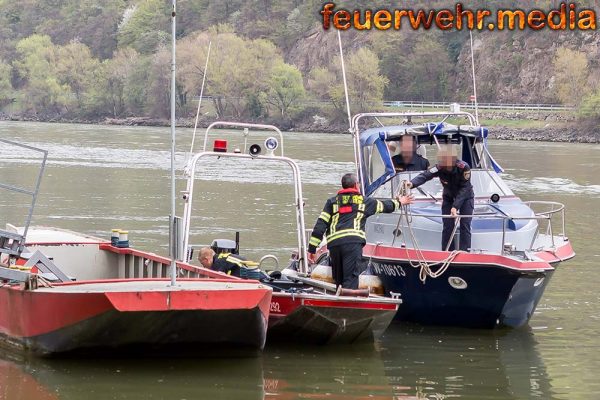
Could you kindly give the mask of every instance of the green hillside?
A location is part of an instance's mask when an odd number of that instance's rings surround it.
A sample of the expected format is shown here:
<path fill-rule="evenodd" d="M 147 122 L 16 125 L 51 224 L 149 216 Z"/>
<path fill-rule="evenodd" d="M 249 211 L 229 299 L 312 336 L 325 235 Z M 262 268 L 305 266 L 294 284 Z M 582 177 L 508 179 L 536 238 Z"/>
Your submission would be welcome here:
<path fill-rule="evenodd" d="M 15 2 L 0 0 L 0 107 L 4 113 L 47 119 L 55 118 L 99 120 L 106 118 L 144 117 L 161 118 L 168 116 L 169 92 L 170 0 L 26 0 Z M 178 5 L 178 57 L 177 110 L 179 117 L 188 117 L 195 112 L 209 40 L 213 45 L 205 94 L 212 97 L 203 112 L 218 118 L 266 118 L 290 126 L 319 114 L 331 120 L 343 119 L 343 100 L 336 31 L 323 31 L 320 12 L 323 2 L 314 0 L 179 0 Z M 599 115 L 600 37 L 596 31 L 481 31 L 474 34 L 481 102 L 560 103 L 579 106 L 581 117 L 593 118 Z M 382 100 L 447 101 L 464 102 L 471 93 L 469 31 L 412 30 L 407 28 L 399 31 L 346 31 L 342 33 L 347 59 L 352 111 L 380 108 Z M 502 1 L 502 7 L 539 8 L 557 7 L 558 1 Z M 441 8 L 456 4 L 445 1 L 414 1 L 410 7 Z M 351 10 L 368 2 L 340 1 L 337 5 Z M 370 1 L 369 9 L 393 8 L 388 2 Z M 463 6 L 475 8 L 482 2 L 467 1 Z"/>

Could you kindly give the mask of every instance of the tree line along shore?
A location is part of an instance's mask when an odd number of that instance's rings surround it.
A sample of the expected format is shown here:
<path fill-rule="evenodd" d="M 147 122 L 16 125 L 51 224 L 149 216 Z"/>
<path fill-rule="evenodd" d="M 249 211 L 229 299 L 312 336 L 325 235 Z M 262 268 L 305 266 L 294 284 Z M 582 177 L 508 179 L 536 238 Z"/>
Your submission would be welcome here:
<path fill-rule="evenodd" d="M 600 144 L 600 129 L 594 124 L 580 123 L 576 116 L 560 114 L 541 116 L 537 113 L 526 113 L 520 112 L 507 116 L 502 113 L 483 113 L 481 124 L 489 127 L 490 138 L 502 140 L 537 141 L 555 142 L 586 143 Z M 170 125 L 170 120 L 166 118 L 132 117 L 124 118 L 80 119 L 55 118 L 43 119 L 32 117 L 0 115 L 0 120 L 11 121 L 90 124 L 101 125 L 130 126 L 166 127 Z M 321 116 L 315 115 L 311 119 L 285 130 L 293 132 L 348 134 L 347 121 L 339 120 L 332 122 Z M 176 122 L 178 128 L 194 128 L 195 118 L 179 118 Z M 198 124 L 198 128 L 204 128 L 218 119 L 212 118 L 202 118 Z M 266 123 L 261 119 L 255 120 L 242 120 L 248 122 Z"/>
<path fill-rule="evenodd" d="M 169 2 L 165 0 L 107 0 L 103 2 L 66 0 L 57 4 L 54 0 L 0 1 L 0 119 L 161 125 L 169 115 L 170 83 Z M 315 0 L 233 0 L 226 3 L 204 0 L 191 0 L 180 3 L 178 13 L 178 71 L 176 87 L 177 116 L 182 121 L 194 120 L 202 81 L 207 76 L 200 121 L 220 119 L 268 122 L 295 131 L 346 131 L 345 101 L 335 32 L 322 30 L 317 12 L 323 3 Z M 600 125 L 600 66 L 594 58 L 600 48 L 600 34 L 584 32 L 514 32 L 475 32 L 474 41 L 479 101 L 505 103 L 559 103 L 576 106 L 576 111 L 568 117 L 573 126 L 587 126 L 583 130 L 572 128 L 582 139 L 565 137 L 558 123 L 548 124 L 546 131 L 557 130 L 552 136 L 588 142 Z M 445 32 L 433 29 L 429 31 L 367 32 L 343 31 L 349 93 L 353 112 L 379 110 L 384 99 L 424 101 L 465 102 L 472 93 L 469 35 L 467 31 Z M 443 5 L 444 1 L 415 1 L 414 8 L 433 8 Z M 521 7 L 552 7 L 552 2 L 519 1 Z M 361 8 L 360 1 L 343 2 L 348 9 Z M 210 42 L 212 47 L 207 71 L 203 70 Z M 369 7 L 385 6 L 385 1 L 374 0 Z M 511 120 L 505 130 L 522 128 Z M 464 7 L 477 5 L 476 1 L 464 1 Z M 521 135 L 507 133 L 503 136 L 528 137 L 525 132 Z"/>

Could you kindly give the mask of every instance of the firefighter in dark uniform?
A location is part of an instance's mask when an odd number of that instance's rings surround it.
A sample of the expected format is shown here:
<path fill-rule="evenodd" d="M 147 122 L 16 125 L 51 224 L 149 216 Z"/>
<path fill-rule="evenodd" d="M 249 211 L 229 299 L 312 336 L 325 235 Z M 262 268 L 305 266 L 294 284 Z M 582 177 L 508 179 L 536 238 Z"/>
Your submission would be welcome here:
<path fill-rule="evenodd" d="M 396 172 L 411 171 L 423 171 L 429 169 L 430 165 L 429 161 L 427 159 L 416 153 L 416 138 L 413 136 L 405 135 L 401 137 L 400 144 L 400 154 L 395 155 L 391 158 Z"/>
<path fill-rule="evenodd" d="M 229 253 L 216 254 L 214 250 L 209 247 L 205 247 L 199 250 L 198 260 L 203 267 L 228 274 L 233 276 L 240 277 L 242 268 L 247 260 L 241 256 Z"/>
<path fill-rule="evenodd" d="M 456 217 L 459 212 L 461 216 L 473 215 L 474 207 L 474 193 L 472 185 L 470 181 L 471 171 L 468 165 L 464 162 L 457 159 L 455 146 L 449 145 L 441 149 L 438 157 L 440 162 L 428 170 L 420 174 L 409 182 L 407 182 L 408 187 L 415 188 L 436 177 L 438 177 L 443 186 L 443 191 L 442 214 Z M 459 248 L 463 251 L 469 251 L 471 244 L 471 217 L 460 217 L 460 243 Z M 443 218 L 442 245 L 442 250 L 446 249 L 454 228 L 455 218 Z M 456 249 L 453 240 L 448 249 L 451 251 Z"/>
<path fill-rule="evenodd" d="M 379 200 L 362 197 L 358 180 L 355 174 L 349 173 L 342 176 L 342 189 L 333 197 L 328 199 L 315 225 L 309 242 L 308 253 L 308 259 L 313 265 L 315 261 L 315 253 L 322 240 L 323 236 L 326 235 L 328 249 L 332 264 L 332 275 L 337 286 L 341 285 L 343 288 L 358 289 L 358 277 L 360 273 L 360 262 L 362 258 L 362 250 L 366 242 L 365 237 L 365 224 L 368 217 L 377 213 L 390 213 L 399 209 L 401 204 L 408 204 L 412 203 L 412 197 L 404 196 L 391 200 Z"/>

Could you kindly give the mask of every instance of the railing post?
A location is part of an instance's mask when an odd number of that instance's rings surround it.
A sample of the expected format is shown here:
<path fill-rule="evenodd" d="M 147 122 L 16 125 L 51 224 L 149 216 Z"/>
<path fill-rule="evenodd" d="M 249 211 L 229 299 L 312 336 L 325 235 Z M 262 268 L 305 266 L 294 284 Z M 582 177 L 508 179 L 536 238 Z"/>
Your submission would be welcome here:
<path fill-rule="evenodd" d="M 503 255 L 504 255 L 504 247 L 506 232 L 506 227 L 505 229 L 506 223 L 506 218 L 504 217 L 502 217 L 502 235 L 501 246 L 501 250 L 500 254 Z"/>

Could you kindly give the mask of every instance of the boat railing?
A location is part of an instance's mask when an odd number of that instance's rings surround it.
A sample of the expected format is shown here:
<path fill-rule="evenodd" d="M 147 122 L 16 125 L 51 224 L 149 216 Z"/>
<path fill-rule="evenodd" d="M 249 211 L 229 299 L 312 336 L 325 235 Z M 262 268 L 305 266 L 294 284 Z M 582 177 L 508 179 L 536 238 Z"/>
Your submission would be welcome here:
<path fill-rule="evenodd" d="M 243 134 L 245 139 L 250 135 L 250 129 L 275 132 L 278 136 L 279 140 L 279 144 L 278 149 L 281 157 L 285 156 L 284 155 L 284 146 L 283 135 L 280 129 L 275 126 L 271 125 L 250 123 L 234 122 L 226 121 L 215 121 L 209 125 L 206 129 L 204 137 L 202 151 L 205 152 L 210 150 L 207 150 L 208 138 L 210 131 L 218 127 L 223 128 L 227 127 L 234 128 L 244 128 Z M 242 150 L 245 154 L 246 149 Z M 193 155 L 193 148 L 192 153 Z"/>
<path fill-rule="evenodd" d="M 560 214 L 561 221 L 560 221 L 562 232 L 558 235 L 564 238 L 566 237 L 565 226 L 565 206 L 561 203 L 549 201 L 530 201 L 525 203 L 530 207 L 543 206 L 549 208 L 542 211 L 534 212 L 534 216 L 516 216 L 492 214 L 474 214 L 466 216 L 445 214 L 421 214 L 409 213 L 409 218 L 451 218 L 456 220 L 455 227 L 449 240 L 449 244 L 453 241 L 457 231 L 456 228 L 461 218 L 482 219 L 490 219 L 494 220 L 499 219 L 503 221 L 502 225 L 501 256 L 514 251 L 506 247 L 507 222 L 519 220 L 532 221 L 534 220 L 539 222 L 546 221 L 545 234 L 550 238 L 552 247 L 555 250 L 556 245 L 552 220 L 555 215 Z M 540 250 L 533 247 L 537 238 L 541 230 L 538 222 L 538 229 L 533 237 L 529 247 L 526 251 L 533 251 Z"/>
<path fill-rule="evenodd" d="M 359 124 L 360 120 L 367 117 L 378 118 L 398 118 L 441 117 L 456 117 L 468 119 L 471 125 L 476 125 L 476 119 L 471 113 L 458 111 L 437 111 L 433 112 L 372 112 L 355 114 L 352 118 L 352 129 L 354 134 L 358 135 Z"/>
<path fill-rule="evenodd" d="M 19 256 L 22 252 L 25 240 L 31 221 L 36 202 L 47 159 L 48 152 L 42 149 L 20 143 L 5 139 L 0 138 L 0 142 L 11 146 L 32 151 L 41 154 L 40 168 L 37 176 L 32 188 L 27 188 L 8 183 L 0 182 L 0 188 L 13 193 L 17 193 L 28 196 L 31 198 L 23 227 L 24 227 L 22 235 L 0 229 L 0 254 L 7 254 L 10 256 Z"/>
<path fill-rule="evenodd" d="M 298 165 L 294 160 L 283 156 L 283 149 L 281 149 L 281 155 L 274 154 L 278 148 L 276 142 L 269 153 L 263 155 L 259 152 L 254 154 L 246 154 L 241 152 L 226 152 L 204 151 L 196 154 L 190 159 L 186 168 L 187 180 L 187 185 L 183 195 L 184 200 L 183 231 L 183 247 L 187 252 L 190 242 L 190 231 L 192 216 L 195 182 L 197 177 L 196 173 L 200 159 L 211 159 L 216 160 L 228 158 L 239 161 L 254 162 L 251 160 L 259 160 L 262 162 L 271 162 L 285 164 L 289 167 L 292 173 L 292 179 L 294 190 L 294 206 L 296 213 L 296 225 L 298 244 L 299 262 L 300 260 L 301 270 L 308 271 L 308 266 L 306 260 L 306 241 L 303 230 L 305 225 L 304 220 L 304 204 L 300 169 Z M 252 124 L 248 124 L 233 122 L 219 122 L 221 125 L 233 127 L 243 127 L 250 126 L 256 128 L 261 128 L 266 126 Z M 281 133 L 276 127 L 272 127 L 276 130 Z M 236 167 L 239 167 L 239 163 L 236 163 Z"/>
<path fill-rule="evenodd" d="M 151 253 L 149 253 L 129 248 L 117 248 L 107 243 L 99 246 L 101 250 L 109 251 L 118 255 L 118 277 L 122 279 L 149 278 L 170 278 L 171 259 Z M 179 278 L 230 278 L 227 275 L 201 267 L 184 262 L 177 262 L 177 273 Z"/>

